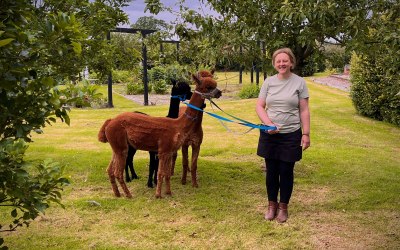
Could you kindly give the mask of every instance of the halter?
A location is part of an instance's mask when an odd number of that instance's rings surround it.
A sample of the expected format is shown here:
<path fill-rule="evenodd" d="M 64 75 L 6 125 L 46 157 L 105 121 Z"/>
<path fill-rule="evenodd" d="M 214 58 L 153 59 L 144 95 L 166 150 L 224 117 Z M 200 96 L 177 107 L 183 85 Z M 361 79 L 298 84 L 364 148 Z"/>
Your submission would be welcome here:
<path fill-rule="evenodd" d="M 198 94 L 204 99 L 212 100 L 210 99 L 212 98 L 217 94 L 219 90 L 216 88 L 211 91 L 207 93 L 203 93 L 196 90 L 193 92 Z"/>

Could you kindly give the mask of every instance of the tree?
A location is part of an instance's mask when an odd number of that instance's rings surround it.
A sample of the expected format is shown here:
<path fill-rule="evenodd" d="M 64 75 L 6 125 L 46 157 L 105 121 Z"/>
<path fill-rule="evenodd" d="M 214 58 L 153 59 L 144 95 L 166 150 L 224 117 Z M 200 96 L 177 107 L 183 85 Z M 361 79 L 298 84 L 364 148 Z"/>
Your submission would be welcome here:
<path fill-rule="evenodd" d="M 139 17 L 135 23 L 131 25 L 132 28 L 139 29 L 148 29 L 153 30 L 168 31 L 171 29 L 171 25 L 168 25 L 165 21 L 155 18 L 152 16 L 142 16 L 144 17 Z"/>
<path fill-rule="evenodd" d="M 201 33 L 210 40 L 217 40 L 213 43 L 220 45 L 216 48 L 223 47 L 225 40 L 218 41 L 221 37 L 217 34 L 222 34 L 227 30 L 235 36 L 240 37 L 245 47 L 249 45 L 249 41 L 263 41 L 266 46 L 268 58 L 274 50 L 280 47 L 291 47 L 296 56 L 298 64 L 295 72 L 301 75 L 311 75 L 314 62 L 320 55 L 320 49 L 327 41 L 351 48 L 356 41 L 362 41 L 371 24 L 370 15 L 371 11 L 382 8 L 389 8 L 396 1 L 390 0 L 352 0 L 348 1 L 290 0 L 282 1 L 264 0 L 260 1 L 240 0 L 207 0 L 206 2 L 223 17 L 218 17 L 207 15 L 182 7 L 181 16 L 184 22 L 178 26 L 178 35 L 191 36 L 195 33 Z M 149 10 L 154 12 L 159 11 L 159 0 L 147 0 Z"/>
<path fill-rule="evenodd" d="M 68 182 L 62 175 L 62 167 L 47 161 L 36 166 L 23 161 L 23 157 L 32 132 L 41 133 L 44 126 L 55 122 L 57 117 L 69 124 L 68 110 L 65 105 L 68 100 L 61 98 L 58 86 L 66 81 L 74 81 L 86 65 L 106 75 L 111 70 L 110 55 L 111 46 L 104 40 L 107 32 L 121 22 L 127 21 L 127 17 L 120 8 L 128 1 L 122 0 L 111 0 L 81 1 L 67 0 L 61 2 L 57 0 L 36 1 L 22 0 L 5 0 L 1 2 L 0 15 L 0 150 L 0 207 L 10 208 L 11 220 L 8 227 L 1 221 L 0 232 L 14 230 L 20 226 L 27 225 L 48 207 L 51 202 L 61 203 L 61 191 Z M 0 237 L 0 245 L 4 242 Z"/>

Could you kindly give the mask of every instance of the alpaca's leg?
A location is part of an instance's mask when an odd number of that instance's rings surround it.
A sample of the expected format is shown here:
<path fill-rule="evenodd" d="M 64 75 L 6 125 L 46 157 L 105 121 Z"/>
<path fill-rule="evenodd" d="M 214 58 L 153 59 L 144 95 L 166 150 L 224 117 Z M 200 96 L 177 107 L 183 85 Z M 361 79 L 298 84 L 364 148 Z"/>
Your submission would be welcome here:
<path fill-rule="evenodd" d="M 148 178 L 147 185 L 149 188 L 153 188 L 153 177 L 155 173 L 156 168 L 158 168 L 158 162 L 156 158 L 156 153 L 154 152 L 149 152 L 150 163 L 149 164 L 149 173 Z"/>
<path fill-rule="evenodd" d="M 108 172 L 109 179 L 111 183 L 113 192 L 116 197 L 120 197 L 121 196 L 116 183 L 114 172 L 114 153 L 107 169 L 107 174 Z"/>
<path fill-rule="evenodd" d="M 182 166 L 183 166 L 181 182 L 183 186 L 184 185 L 186 184 L 188 168 L 189 164 L 188 157 L 188 145 L 183 145 L 182 148 Z"/>
<path fill-rule="evenodd" d="M 159 161 L 158 154 L 156 154 L 155 157 L 154 170 L 153 181 L 156 186 L 157 184 L 157 178 L 159 165 Z"/>
<path fill-rule="evenodd" d="M 160 160 L 159 166 L 159 170 L 157 174 L 157 179 L 156 194 L 156 198 L 162 198 L 161 193 L 162 189 L 163 177 L 162 172 L 160 170 L 160 166 L 161 162 Z"/>
<path fill-rule="evenodd" d="M 133 147 L 129 146 L 128 153 L 126 160 L 125 169 L 125 178 L 126 182 L 130 182 L 133 178 L 131 180 L 129 172 L 129 168 L 131 168 L 131 166 L 130 166 L 133 160 L 133 157 L 131 149 Z"/>
<path fill-rule="evenodd" d="M 130 146 L 128 148 L 128 155 L 127 159 L 131 160 L 130 161 L 129 164 L 130 172 L 131 170 L 132 180 L 134 179 L 138 179 L 139 178 L 134 169 L 133 159 L 137 151 L 136 149 Z"/>
<path fill-rule="evenodd" d="M 166 184 L 166 194 L 168 195 L 172 195 L 170 182 L 171 174 L 172 162 L 173 156 L 173 152 L 172 154 L 168 154 L 166 157 L 165 163 L 165 167 L 166 167 L 164 171 Z"/>
<path fill-rule="evenodd" d="M 123 177 L 126 160 L 127 154 L 127 149 L 120 153 L 114 154 L 114 174 L 117 179 L 127 198 L 132 198 L 132 196 L 125 182 Z"/>
<path fill-rule="evenodd" d="M 174 170 L 175 166 L 178 153 L 176 152 L 175 151 L 172 157 L 171 173 L 171 176 L 174 175 Z"/>
<path fill-rule="evenodd" d="M 200 149 L 200 144 L 199 146 L 195 145 L 192 145 L 192 155 L 191 170 L 192 186 L 197 188 L 198 187 L 197 178 L 197 165 Z"/>
<path fill-rule="evenodd" d="M 166 192 L 167 196 L 172 194 L 170 184 L 171 169 L 172 157 L 172 153 L 163 153 L 165 154 L 160 154 L 158 155 L 159 159 L 159 165 L 158 172 L 157 177 L 158 175 L 157 183 L 156 196 L 157 198 L 161 198 L 162 185 L 163 183 L 164 178 L 165 178 L 166 188 Z"/>

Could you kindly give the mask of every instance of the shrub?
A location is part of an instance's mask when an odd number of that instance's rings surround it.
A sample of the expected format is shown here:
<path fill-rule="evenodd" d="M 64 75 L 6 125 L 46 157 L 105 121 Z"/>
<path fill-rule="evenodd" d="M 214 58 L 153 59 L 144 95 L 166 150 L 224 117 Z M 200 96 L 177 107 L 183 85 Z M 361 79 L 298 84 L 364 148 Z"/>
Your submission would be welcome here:
<path fill-rule="evenodd" d="M 195 70 L 194 69 L 187 66 L 185 66 L 177 64 L 171 64 L 166 67 L 165 78 L 167 84 L 171 84 L 171 82 L 176 81 L 180 81 L 190 83 L 191 81 L 191 72 L 195 72 Z"/>
<path fill-rule="evenodd" d="M 374 119 L 386 121 L 400 126 L 400 78 L 398 73 L 400 69 L 399 63 L 392 62 L 393 58 L 389 58 L 393 55 L 383 53 L 382 51 L 381 55 L 373 55 L 375 56 L 353 54 L 351 61 L 351 95 L 352 101 L 358 113 Z"/>
<path fill-rule="evenodd" d="M 50 205 L 51 202 L 57 203 L 61 205 L 61 192 L 65 186 L 69 184 L 69 180 L 63 177 L 63 168 L 56 163 L 48 160 L 36 165 L 31 165 L 23 161 L 24 153 L 28 147 L 26 143 L 21 139 L 14 140 L 11 138 L 0 140 L 0 203 L 10 214 L 10 219 L 8 223 L 4 217 L 0 223 L 0 233 L 8 231 L 14 231 L 17 227 L 28 226 L 39 214 L 44 212 Z M 0 247 L 3 240 L 0 236 Z"/>
<path fill-rule="evenodd" d="M 168 90 L 167 85 L 164 79 L 160 80 L 159 80 L 155 82 L 153 82 L 152 86 L 152 90 L 157 94 L 163 94 L 167 93 Z"/>
<path fill-rule="evenodd" d="M 128 83 L 126 86 L 126 94 L 129 95 L 133 95 L 144 94 L 144 85 L 141 83 Z M 148 86 L 148 91 L 151 92 L 152 90 L 152 86 L 150 83 Z"/>
<path fill-rule="evenodd" d="M 156 82 L 161 80 L 165 80 L 165 76 L 166 72 L 165 68 L 161 66 L 155 66 L 157 67 L 153 67 L 148 73 L 149 73 L 149 82 Z"/>
<path fill-rule="evenodd" d="M 242 88 L 238 95 L 242 99 L 254 98 L 258 97 L 260 89 L 259 85 L 253 84 L 249 85 L 247 85 Z"/>
<path fill-rule="evenodd" d="M 113 84 L 114 83 L 127 83 L 132 82 L 134 81 L 134 77 L 132 72 L 128 71 L 118 70 L 114 70 L 112 73 Z"/>
<path fill-rule="evenodd" d="M 66 100 L 67 98 L 67 104 L 80 108 L 85 107 L 94 107 L 103 106 L 105 101 L 102 94 L 97 92 L 100 86 L 97 85 L 91 84 L 86 80 L 77 84 L 69 83 L 65 84 L 65 88 L 59 92 L 63 95 Z"/>

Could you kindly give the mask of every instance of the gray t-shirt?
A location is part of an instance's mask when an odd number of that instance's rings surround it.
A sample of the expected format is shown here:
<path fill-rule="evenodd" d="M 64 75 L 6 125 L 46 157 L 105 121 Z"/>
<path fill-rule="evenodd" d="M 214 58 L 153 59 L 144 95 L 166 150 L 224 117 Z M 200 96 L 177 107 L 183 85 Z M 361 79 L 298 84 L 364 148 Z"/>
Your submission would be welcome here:
<path fill-rule="evenodd" d="M 280 128 L 280 133 L 290 133 L 299 129 L 301 125 L 300 120 L 299 100 L 302 99 L 309 98 L 308 88 L 304 79 L 292 73 L 289 79 L 281 80 L 275 75 L 267 78 L 264 82 L 260 90 L 259 97 L 257 98 L 265 99 L 266 103 L 266 111 L 271 121 Z"/>

